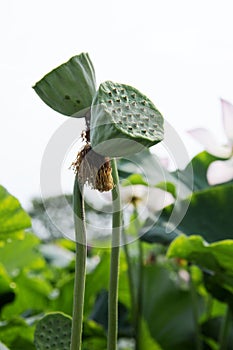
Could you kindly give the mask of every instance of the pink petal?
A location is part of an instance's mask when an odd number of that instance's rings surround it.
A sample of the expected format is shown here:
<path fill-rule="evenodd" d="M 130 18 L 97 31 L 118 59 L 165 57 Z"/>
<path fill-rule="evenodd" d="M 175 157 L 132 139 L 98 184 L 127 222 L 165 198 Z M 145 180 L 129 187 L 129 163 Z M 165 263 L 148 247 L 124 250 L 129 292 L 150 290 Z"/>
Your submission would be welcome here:
<path fill-rule="evenodd" d="M 207 172 L 207 178 L 210 185 L 214 185 L 222 183 L 227 182 L 233 179 L 233 157 L 225 161 L 216 161 L 210 164 L 210 165 Z"/>
<path fill-rule="evenodd" d="M 228 158 L 231 154 L 231 147 L 229 146 L 222 146 L 216 141 L 216 137 L 208 130 L 203 128 L 199 128 L 187 131 L 190 135 L 203 145 L 207 152 L 215 156 L 223 158 Z"/>
<path fill-rule="evenodd" d="M 233 105 L 227 101 L 222 99 L 221 100 L 222 113 L 223 119 L 223 123 L 226 135 L 232 146 L 233 144 Z"/>
<path fill-rule="evenodd" d="M 169 159 L 167 158 L 161 158 L 160 156 L 159 160 L 161 164 L 163 167 L 163 168 L 168 169 L 169 167 Z"/>

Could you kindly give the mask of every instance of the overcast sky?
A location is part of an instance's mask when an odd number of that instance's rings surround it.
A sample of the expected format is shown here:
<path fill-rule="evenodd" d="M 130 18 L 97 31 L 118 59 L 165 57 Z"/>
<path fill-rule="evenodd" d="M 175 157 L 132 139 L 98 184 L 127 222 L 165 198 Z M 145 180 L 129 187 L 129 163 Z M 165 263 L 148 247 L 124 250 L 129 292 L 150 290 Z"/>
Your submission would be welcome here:
<path fill-rule="evenodd" d="M 233 0 L 159 0 L 120 0 L 116 1 L 106 0 L 91 1 L 31 0 L 4 0 L 0 6 L 1 56 L 0 64 L 1 90 L 1 121 L 0 154 L 1 163 L 0 182 L 26 206 L 30 198 L 40 193 L 40 174 L 41 160 L 46 146 L 57 128 L 68 119 L 51 110 L 40 100 L 31 87 L 48 72 L 74 55 L 88 51 L 95 67 L 98 84 L 106 79 L 133 85 L 151 99 L 167 120 L 177 131 L 191 154 L 202 149 L 185 134 L 185 130 L 200 126 L 211 129 L 224 142 L 219 99 L 221 97 L 233 103 Z"/>

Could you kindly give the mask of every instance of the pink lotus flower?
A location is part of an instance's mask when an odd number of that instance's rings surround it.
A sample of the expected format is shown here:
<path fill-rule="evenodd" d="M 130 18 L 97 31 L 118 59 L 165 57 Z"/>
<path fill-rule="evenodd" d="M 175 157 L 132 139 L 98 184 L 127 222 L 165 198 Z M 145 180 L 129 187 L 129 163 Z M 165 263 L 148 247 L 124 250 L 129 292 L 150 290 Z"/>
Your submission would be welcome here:
<path fill-rule="evenodd" d="M 214 185 L 222 183 L 229 181 L 233 179 L 233 105 L 225 100 L 221 99 L 222 115 L 223 121 L 223 125 L 227 141 L 225 145 L 221 145 L 216 141 L 216 137 L 208 130 L 203 128 L 199 128 L 188 131 L 188 133 L 203 145 L 208 153 L 220 158 L 226 158 L 226 160 L 220 160 L 212 162 L 209 167 L 207 173 L 207 179 L 210 185 Z"/>

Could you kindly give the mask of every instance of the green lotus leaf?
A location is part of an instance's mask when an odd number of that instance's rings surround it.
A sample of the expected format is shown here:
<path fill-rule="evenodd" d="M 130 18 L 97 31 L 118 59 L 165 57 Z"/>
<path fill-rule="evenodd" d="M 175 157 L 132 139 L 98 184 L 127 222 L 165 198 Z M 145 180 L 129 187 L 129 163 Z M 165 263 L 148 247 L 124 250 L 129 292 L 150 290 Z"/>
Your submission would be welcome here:
<path fill-rule="evenodd" d="M 233 240 L 225 240 L 209 244 L 200 236 L 195 235 L 188 237 L 184 235 L 179 235 L 171 244 L 166 255 L 170 258 L 181 258 L 197 265 L 203 269 L 204 275 L 204 282 L 207 290 L 217 299 L 223 302 L 227 302 L 233 310 L 233 267 L 232 263 L 233 249 Z"/>
<path fill-rule="evenodd" d="M 3 186 L 0 186 L 0 242 L 5 241 L 10 238 L 17 238 L 22 239 L 24 236 L 24 230 L 31 227 L 31 221 L 28 215 L 23 209 L 20 204 L 18 200 L 10 194 L 8 192 Z"/>
<path fill-rule="evenodd" d="M 56 111 L 67 116 L 78 117 L 83 117 L 92 104 L 92 100 L 96 91 L 95 74 L 93 66 L 88 54 L 86 53 L 81 53 L 81 54 L 73 57 L 67 62 L 59 66 L 43 77 L 40 81 L 35 84 L 34 89 L 41 99 L 49 106 Z"/>
<path fill-rule="evenodd" d="M 116 157 L 126 156 L 140 151 L 145 147 L 149 147 L 159 142 L 163 139 L 163 118 L 161 114 L 150 100 L 144 95 L 136 89 L 127 85 L 107 81 L 101 84 L 94 98 L 91 111 L 91 127 L 90 136 L 92 148 L 97 152 L 105 156 Z"/>

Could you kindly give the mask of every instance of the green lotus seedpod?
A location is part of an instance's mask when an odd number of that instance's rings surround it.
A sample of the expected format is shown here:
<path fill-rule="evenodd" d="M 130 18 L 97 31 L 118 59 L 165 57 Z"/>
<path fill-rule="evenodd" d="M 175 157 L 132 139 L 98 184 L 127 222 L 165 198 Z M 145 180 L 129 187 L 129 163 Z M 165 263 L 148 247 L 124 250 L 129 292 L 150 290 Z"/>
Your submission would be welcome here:
<path fill-rule="evenodd" d="M 39 321 L 36 327 L 34 338 L 34 342 L 37 350 L 70 350 L 71 336 L 71 331 L 72 321 L 71 317 L 67 316 L 62 313 L 49 313 Z"/>
<path fill-rule="evenodd" d="M 95 95 L 96 89 L 95 72 L 91 61 L 87 53 L 81 53 L 81 54 L 73 57 L 67 62 L 56 68 L 46 75 L 33 87 L 41 99 L 49 106 L 56 111 L 67 116 L 78 117 L 83 117 L 87 109 L 89 109 L 92 103 L 93 97 Z"/>
<path fill-rule="evenodd" d="M 99 154 L 110 157 L 115 157 L 126 156 L 140 151 L 145 147 L 149 147 L 159 142 L 163 139 L 163 118 L 161 114 L 150 100 L 144 95 L 136 89 L 130 86 L 107 81 L 101 84 L 94 98 L 91 111 L 91 122 L 90 139 L 92 148 Z"/>

